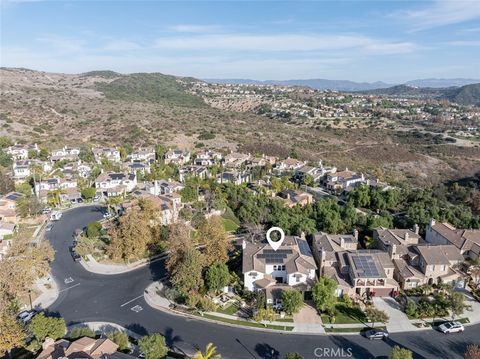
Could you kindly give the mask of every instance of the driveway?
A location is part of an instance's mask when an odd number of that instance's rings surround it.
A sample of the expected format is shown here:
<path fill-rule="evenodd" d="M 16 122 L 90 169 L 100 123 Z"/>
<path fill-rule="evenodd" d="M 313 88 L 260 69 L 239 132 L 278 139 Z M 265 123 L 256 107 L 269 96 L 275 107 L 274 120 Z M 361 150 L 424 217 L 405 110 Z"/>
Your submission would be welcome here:
<path fill-rule="evenodd" d="M 392 333 L 397 332 L 412 331 L 419 330 L 410 321 L 407 316 L 402 310 L 401 306 L 392 298 L 388 297 L 383 298 L 379 297 L 374 297 L 373 300 L 375 306 L 379 309 L 386 312 L 390 319 L 386 326 L 388 331 Z"/>
<path fill-rule="evenodd" d="M 325 331 L 322 325 L 322 321 L 320 316 L 318 315 L 317 310 L 307 303 L 306 303 L 298 313 L 294 314 L 294 320 L 295 326 L 293 332 L 310 333 L 320 333 L 324 334 Z"/>

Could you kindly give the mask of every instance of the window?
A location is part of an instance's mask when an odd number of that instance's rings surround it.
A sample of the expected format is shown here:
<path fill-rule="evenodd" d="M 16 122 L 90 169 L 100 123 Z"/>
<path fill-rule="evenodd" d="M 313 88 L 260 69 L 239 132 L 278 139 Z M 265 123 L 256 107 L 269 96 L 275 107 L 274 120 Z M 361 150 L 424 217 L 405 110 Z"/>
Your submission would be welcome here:
<path fill-rule="evenodd" d="M 281 270 L 285 271 L 286 270 L 286 266 L 284 265 L 282 265 L 281 268 Z"/>
<path fill-rule="evenodd" d="M 446 271 L 446 265 L 442 265 L 441 270 L 442 271 Z"/>
<path fill-rule="evenodd" d="M 296 281 L 297 283 L 300 282 L 300 276 L 296 276 Z"/>

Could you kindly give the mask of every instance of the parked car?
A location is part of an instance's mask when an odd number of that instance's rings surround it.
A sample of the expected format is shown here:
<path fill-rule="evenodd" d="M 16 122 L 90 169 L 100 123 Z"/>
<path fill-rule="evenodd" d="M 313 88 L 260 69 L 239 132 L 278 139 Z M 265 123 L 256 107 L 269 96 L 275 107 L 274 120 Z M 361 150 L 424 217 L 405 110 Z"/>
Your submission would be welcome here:
<path fill-rule="evenodd" d="M 69 246 L 69 250 L 71 253 L 75 252 L 75 246 Z"/>
<path fill-rule="evenodd" d="M 37 311 L 35 310 L 27 310 L 20 312 L 17 316 L 17 320 L 25 324 L 29 322 L 37 313 Z"/>
<path fill-rule="evenodd" d="M 369 329 L 371 330 L 367 330 L 364 334 L 366 338 L 370 340 L 379 339 L 383 340 L 389 337 L 389 334 L 387 330 L 379 329 Z"/>
<path fill-rule="evenodd" d="M 93 201 L 96 202 L 98 202 L 100 200 L 100 196 L 97 195 L 93 197 Z"/>
<path fill-rule="evenodd" d="M 44 208 L 42 211 L 43 214 L 47 214 L 51 212 L 52 210 L 53 209 L 46 207 L 48 208 Z"/>
<path fill-rule="evenodd" d="M 81 256 L 77 253 L 76 253 L 74 249 L 72 251 L 71 249 L 71 254 L 74 261 L 77 262 L 81 261 Z"/>
<path fill-rule="evenodd" d="M 53 224 L 48 224 L 45 228 L 46 231 L 51 231 L 53 227 Z"/>
<path fill-rule="evenodd" d="M 439 330 L 440 331 L 445 334 L 453 333 L 457 333 L 462 332 L 465 330 L 464 326 L 460 323 L 455 321 L 452 321 L 441 324 L 438 328 Z"/>

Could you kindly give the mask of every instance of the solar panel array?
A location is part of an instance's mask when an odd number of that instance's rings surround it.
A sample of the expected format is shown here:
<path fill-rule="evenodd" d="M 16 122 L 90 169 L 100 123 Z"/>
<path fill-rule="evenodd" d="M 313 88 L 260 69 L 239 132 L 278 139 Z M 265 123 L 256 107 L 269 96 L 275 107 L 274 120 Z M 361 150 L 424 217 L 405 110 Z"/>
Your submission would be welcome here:
<path fill-rule="evenodd" d="M 353 261 L 358 271 L 359 269 L 359 276 L 362 277 L 368 278 L 379 277 L 380 273 L 374 260 L 371 256 L 352 256 Z"/>
<path fill-rule="evenodd" d="M 11 193 L 5 197 L 7 198 L 7 199 L 16 201 L 17 199 L 21 197 L 21 194 L 20 193 L 16 193 L 14 192 L 15 193 Z"/>
<path fill-rule="evenodd" d="M 284 261 L 288 256 L 288 255 L 293 253 L 292 250 L 286 249 L 280 249 L 276 251 L 272 249 L 265 249 L 264 248 L 263 253 L 257 255 L 257 258 L 263 258 L 265 259 L 265 263 L 268 264 L 283 263 Z"/>
<path fill-rule="evenodd" d="M 310 248 L 307 242 L 303 240 L 298 240 L 298 244 L 300 252 L 303 255 L 311 257 L 312 255 Z"/>

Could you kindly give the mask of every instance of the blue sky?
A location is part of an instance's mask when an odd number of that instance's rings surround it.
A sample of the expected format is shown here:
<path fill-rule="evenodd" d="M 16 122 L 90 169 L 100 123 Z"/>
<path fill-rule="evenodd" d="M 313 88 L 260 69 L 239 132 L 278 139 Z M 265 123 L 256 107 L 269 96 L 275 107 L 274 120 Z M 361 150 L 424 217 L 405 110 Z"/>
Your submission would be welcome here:
<path fill-rule="evenodd" d="M 376 81 L 401 82 L 418 78 L 444 78 L 459 77 L 480 78 L 480 0 L 443 0 L 309 1 L 133 1 L 75 1 L 1 0 L 1 21 L 0 62 L 2 66 L 31 68 L 45 71 L 75 73 L 93 70 L 109 69 L 124 73 L 139 72 L 158 72 L 202 78 L 292 79 L 305 78 L 346 79 L 357 81 Z"/>

